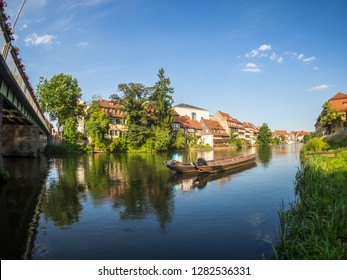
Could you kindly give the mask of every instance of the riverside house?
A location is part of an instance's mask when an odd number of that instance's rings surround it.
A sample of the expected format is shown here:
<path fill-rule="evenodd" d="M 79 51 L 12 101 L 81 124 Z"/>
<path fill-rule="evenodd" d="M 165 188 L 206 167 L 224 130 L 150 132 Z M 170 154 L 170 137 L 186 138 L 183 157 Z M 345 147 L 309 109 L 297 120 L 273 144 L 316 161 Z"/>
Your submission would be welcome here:
<path fill-rule="evenodd" d="M 215 113 L 215 114 L 211 119 L 219 122 L 224 129 L 225 129 L 229 136 L 229 138 L 231 134 L 233 134 L 235 139 L 241 139 L 244 143 L 248 141 L 248 144 L 253 145 L 256 143 L 258 132 L 259 131 L 258 127 L 251 123 L 247 122 L 241 123 L 243 122 L 241 122 L 235 118 L 231 117 L 229 114 L 224 112 L 219 111 Z"/>
<path fill-rule="evenodd" d="M 328 100 L 328 101 L 331 105 L 332 109 L 334 109 L 338 110 L 339 114 L 341 115 L 342 119 L 340 122 L 336 123 L 331 126 L 327 127 L 322 127 L 320 124 L 320 117 L 318 117 L 318 118 L 315 125 L 315 131 L 317 136 L 321 136 L 330 134 L 338 132 L 338 131 L 347 130 L 347 94 L 346 94 L 339 92 L 338 93 Z"/>
<path fill-rule="evenodd" d="M 205 119 L 201 119 L 200 124 L 202 127 L 202 139 L 205 143 L 210 145 L 211 147 L 226 146 L 230 144 L 230 137 L 226 131 L 218 121 L 211 120 Z"/>
<path fill-rule="evenodd" d="M 209 119 L 210 117 L 209 112 L 208 110 L 193 106 L 182 103 L 181 104 L 174 106 L 173 109 L 181 116 L 189 116 L 191 120 L 195 120 L 199 122 L 202 119 L 200 118 Z"/>
<path fill-rule="evenodd" d="M 291 141 L 291 137 L 289 133 L 285 130 L 274 130 L 272 133 L 272 137 L 275 138 L 277 138 L 281 140 L 281 142 L 288 143 Z"/>
<path fill-rule="evenodd" d="M 107 135 L 105 135 L 105 138 L 121 138 L 125 136 L 127 130 L 126 121 L 126 113 L 124 110 L 124 106 L 115 102 L 107 100 L 101 100 L 99 101 L 100 107 L 100 112 L 103 112 L 108 116 L 110 123 L 109 131 Z"/>
<path fill-rule="evenodd" d="M 201 140 L 202 132 L 202 128 L 198 121 L 197 120 L 193 120 L 188 116 L 180 116 L 174 109 L 174 130 L 176 130 L 181 129 L 182 131 L 184 136 L 191 136 L 196 137 Z"/>

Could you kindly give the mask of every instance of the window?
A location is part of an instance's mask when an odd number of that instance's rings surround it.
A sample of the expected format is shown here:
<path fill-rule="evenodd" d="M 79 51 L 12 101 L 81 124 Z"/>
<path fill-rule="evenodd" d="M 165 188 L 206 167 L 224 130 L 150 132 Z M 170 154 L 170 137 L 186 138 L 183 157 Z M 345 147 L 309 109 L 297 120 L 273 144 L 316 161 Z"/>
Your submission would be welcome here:
<path fill-rule="evenodd" d="M 343 105 L 346 106 L 347 106 L 347 102 L 344 102 Z"/>
<path fill-rule="evenodd" d="M 197 117 L 196 112 L 192 112 L 191 115 L 191 119 L 193 120 L 197 120 Z"/>

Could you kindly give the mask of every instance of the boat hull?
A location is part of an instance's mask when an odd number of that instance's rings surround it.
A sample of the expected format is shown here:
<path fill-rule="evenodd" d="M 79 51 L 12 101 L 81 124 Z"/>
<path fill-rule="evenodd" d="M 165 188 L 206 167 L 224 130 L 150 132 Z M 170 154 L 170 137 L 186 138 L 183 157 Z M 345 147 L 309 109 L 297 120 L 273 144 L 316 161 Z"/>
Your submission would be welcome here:
<path fill-rule="evenodd" d="M 194 165 L 192 164 L 176 164 L 164 163 L 165 166 L 174 171 L 180 173 L 197 173 L 198 171 Z"/>
<path fill-rule="evenodd" d="M 207 165 L 201 166 L 197 166 L 197 168 L 198 172 L 207 173 L 215 173 L 224 171 L 231 170 L 241 167 L 248 166 L 246 165 L 254 164 L 256 157 L 255 155 L 250 155 L 248 156 L 244 156 L 236 158 L 233 158 L 229 160 L 222 161 Z"/>
<path fill-rule="evenodd" d="M 190 163 L 180 163 L 176 161 L 172 161 L 172 160 L 164 162 L 165 166 L 174 171 L 180 173 L 198 173 L 196 172 L 205 173 L 215 173 L 230 170 L 249 165 L 254 163 L 256 158 L 255 154 L 251 154 L 253 155 L 232 157 L 232 158 L 228 157 L 214 160 L 210 160 L 206 162 L 206 165 L 201 165 Z"/>

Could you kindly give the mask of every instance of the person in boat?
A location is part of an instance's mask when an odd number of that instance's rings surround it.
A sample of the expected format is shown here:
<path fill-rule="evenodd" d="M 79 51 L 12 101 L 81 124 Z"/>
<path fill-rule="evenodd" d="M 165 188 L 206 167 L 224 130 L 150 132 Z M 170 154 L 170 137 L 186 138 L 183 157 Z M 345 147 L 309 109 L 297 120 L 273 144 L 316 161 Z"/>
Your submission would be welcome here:
<path fill-rule="evenodd" d="M 164 165 L 174 165 L 181 164 L 183 160 L 183 156 L 180 154 L 175 153 L 172 158 L 171 160 L 167 161 L 164 162 Z"/>

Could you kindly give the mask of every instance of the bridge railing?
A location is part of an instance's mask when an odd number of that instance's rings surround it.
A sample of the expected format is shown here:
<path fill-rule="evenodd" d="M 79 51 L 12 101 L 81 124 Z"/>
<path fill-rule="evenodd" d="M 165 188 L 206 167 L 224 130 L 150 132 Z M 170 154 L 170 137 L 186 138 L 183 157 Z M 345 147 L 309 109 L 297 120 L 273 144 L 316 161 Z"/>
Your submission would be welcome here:
<path fill-rule="evenodd" d="M 17 56 L 16 51 L 12 47 L 10 43 L 9 38 L 6 34 L 6 29 L 5 31 L 2 24 L 0 24 L 1 30 L 0 40 L 1 54 L 6 63 L 8 68 L 12 74 L 23 94 L 33 109 L 41 121 L 41 122 L 46 128 L 49 132 L 50 122 L 46 119 L 34 93 L 33 89 L 25 72 L 24 65 L 20 63 L 20 59 Z"/>

